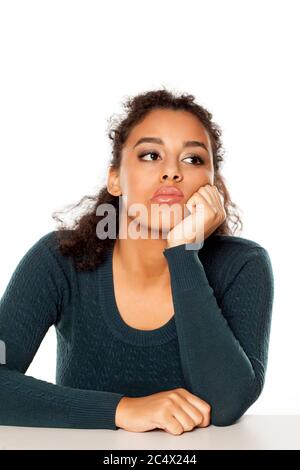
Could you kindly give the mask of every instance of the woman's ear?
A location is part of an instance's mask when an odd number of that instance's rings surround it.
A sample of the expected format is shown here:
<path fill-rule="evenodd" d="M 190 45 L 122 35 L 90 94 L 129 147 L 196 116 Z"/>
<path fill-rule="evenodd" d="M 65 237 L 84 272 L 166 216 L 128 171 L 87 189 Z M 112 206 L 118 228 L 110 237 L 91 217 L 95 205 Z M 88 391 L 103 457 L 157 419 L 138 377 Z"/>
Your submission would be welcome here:
<path fill-rule="evenodd" d="M 118 196 L 122 194 L 122 193 L 119 182 L 119 173 L 117 169 L 113 167 L 110 167 L 107 179 L 107 190 L 110 194 L 114 196 Z"/>

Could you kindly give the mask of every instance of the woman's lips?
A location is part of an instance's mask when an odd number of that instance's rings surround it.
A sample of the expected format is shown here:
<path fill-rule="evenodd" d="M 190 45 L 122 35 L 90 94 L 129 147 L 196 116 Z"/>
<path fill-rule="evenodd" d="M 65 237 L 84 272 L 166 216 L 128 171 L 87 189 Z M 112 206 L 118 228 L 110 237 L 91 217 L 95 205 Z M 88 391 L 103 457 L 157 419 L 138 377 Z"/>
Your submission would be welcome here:
<path fill-rule="evenodd" d="M 183 195 L 171 194 L 160 194 L 156 196 L 152 198 L 151 197 L 151 201 L 155 203 L 165 203 L 172 204 L 176 202 L 180 202 L 183 198 L 184 197 Z"/>

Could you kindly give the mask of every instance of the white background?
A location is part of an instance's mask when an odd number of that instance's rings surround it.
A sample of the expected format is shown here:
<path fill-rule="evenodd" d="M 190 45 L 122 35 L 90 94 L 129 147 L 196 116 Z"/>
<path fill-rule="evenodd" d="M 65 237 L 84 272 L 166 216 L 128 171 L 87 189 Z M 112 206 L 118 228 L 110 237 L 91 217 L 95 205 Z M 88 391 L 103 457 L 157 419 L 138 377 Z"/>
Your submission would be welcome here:
<path fill-rule="evenodd" d="M 164 86 L 174 91 L 193 93 L 198 101 L 213 113 L 213 119 L 222 127 L 226 161 L 222 169 L 232 198 L 241 209 L 245 228 L 240 236 L 255 240 L 267 249 L 272 260 L 275 282 L 275 294 L 267 375 L 263 392 L 258 401 L 246 412 L 258 414 L 300 413 L 299 334 L 299 244 L 298 240 L 299 118 L 299 16 L 296 1 L 170 1 L 40 1 L 10 1 L 0 1 L 0 147 L 1 163 L 0 182 L 1 234 L 0 253 L 1 267 L 0 290 L 2 294 L 17 264 L 26 251 L 42 236 L 57 227 L 50 214 L 77 201 L 86 194 L 93 194 L 105 184 L 110 145 L 106 132 L 109 117 L 122 112 L 122 102 L 127 96 Z M 26 374 L 42 379 L 55 382 L 56 339 L 54 327 L 51 326 Z"/>

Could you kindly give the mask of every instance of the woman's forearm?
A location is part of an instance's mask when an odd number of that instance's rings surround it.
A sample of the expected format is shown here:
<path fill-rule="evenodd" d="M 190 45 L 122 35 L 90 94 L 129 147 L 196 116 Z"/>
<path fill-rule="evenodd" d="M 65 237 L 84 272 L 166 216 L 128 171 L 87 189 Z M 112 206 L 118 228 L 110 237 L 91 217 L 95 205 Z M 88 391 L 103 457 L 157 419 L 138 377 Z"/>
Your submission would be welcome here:
<path fill-rule="evenodd" d="M 166 249 L 164 253 L 168 261 L 170 273 L 177 331 L 183 372 L 187 385 L 191 392 L 208 402 L 211 406 L 211 423 L 217 425 L 229 425 L 236 421 L 257 398 L 262 389 L 266 364 L 267 348 L 268 343 L 273 292 L 272 275 L 267 254 L 263 248 L 254 251 L 245 259 L 234 280 L 226 291 L 219 305 L 212 288 L 209 283 L 203 266 L 196 250 L 187 250 L 184 244 Z"/>

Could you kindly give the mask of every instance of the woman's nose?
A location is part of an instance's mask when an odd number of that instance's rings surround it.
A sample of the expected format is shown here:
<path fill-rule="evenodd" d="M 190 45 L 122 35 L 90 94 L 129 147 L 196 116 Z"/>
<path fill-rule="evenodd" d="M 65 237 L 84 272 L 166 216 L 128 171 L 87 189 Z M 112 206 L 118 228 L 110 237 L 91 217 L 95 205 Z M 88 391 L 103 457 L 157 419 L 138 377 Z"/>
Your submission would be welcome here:
<path fill-rule="evenodd" d="M 175 172 L 166 172 L 162 175 L 162 179 L 163 181 L 167 179 L 169 179 L 177 181 L 181 181 L 182 180 L 182 176 L 179 172 L 173 171 Z"/>

